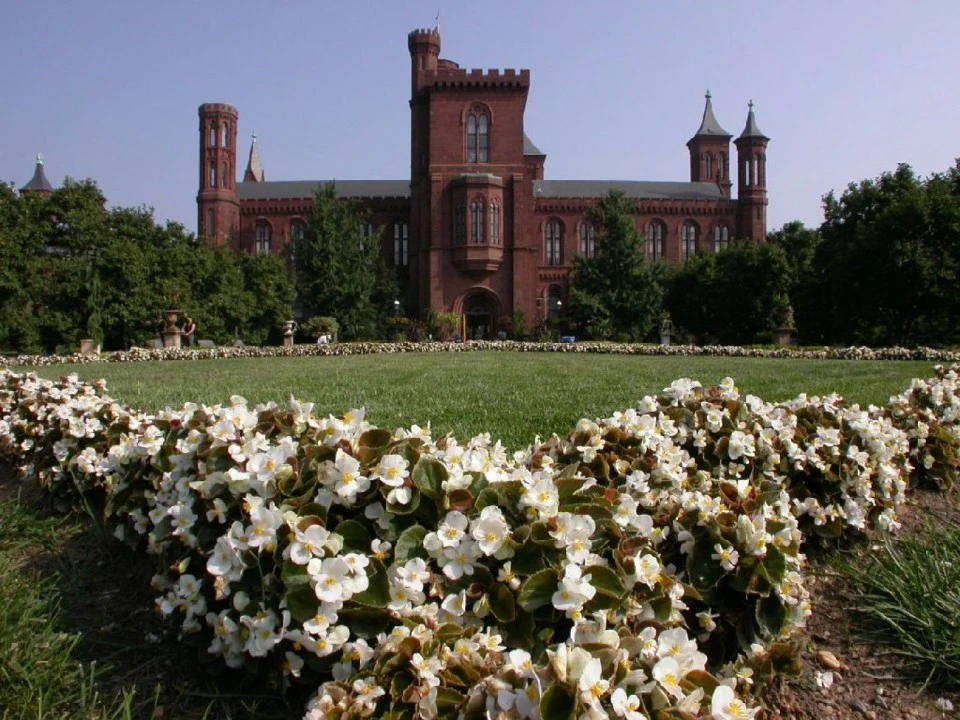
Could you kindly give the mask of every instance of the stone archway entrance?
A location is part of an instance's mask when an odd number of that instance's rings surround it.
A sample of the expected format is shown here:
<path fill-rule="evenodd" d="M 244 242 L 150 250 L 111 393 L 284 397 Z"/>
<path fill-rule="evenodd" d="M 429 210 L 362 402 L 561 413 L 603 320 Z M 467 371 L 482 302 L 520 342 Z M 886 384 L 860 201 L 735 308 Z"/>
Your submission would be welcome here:
<path fill-rule="evenodd" d="M 463 301 L 463 311 L 465 330 L 465 339 L 484 340 L 496 339 L 496 334 L 498 329 L 497 324 L 499 313 L 499 303 L 494 295 L 486 292 L 472 294 Z"/>

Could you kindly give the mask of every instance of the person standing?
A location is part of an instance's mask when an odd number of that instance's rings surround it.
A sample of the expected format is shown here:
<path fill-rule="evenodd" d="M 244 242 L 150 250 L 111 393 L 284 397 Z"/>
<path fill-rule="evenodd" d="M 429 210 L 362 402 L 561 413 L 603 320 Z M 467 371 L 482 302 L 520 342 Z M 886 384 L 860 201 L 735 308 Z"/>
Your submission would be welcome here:
<path fill-rule="evenodd" d="M 194 345 L 196 325 L 192 319 L 189 316 L 185 318 L 185 322 L 181 331 L 184 342 L 185 345 L 190 346 Z"/>

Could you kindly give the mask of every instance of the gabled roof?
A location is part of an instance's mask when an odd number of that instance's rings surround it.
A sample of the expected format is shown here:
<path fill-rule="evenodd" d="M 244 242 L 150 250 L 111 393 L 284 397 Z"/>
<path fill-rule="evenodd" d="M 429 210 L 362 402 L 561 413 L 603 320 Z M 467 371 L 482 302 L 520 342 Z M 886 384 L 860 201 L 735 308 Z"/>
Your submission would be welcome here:
<path fill-rule="evenodd" d="M 701 124 L 694 137 L 721 137 L 730 138 L 732 136 L 720 126 L 713 112 L 712 106 L 711 95 L 708 89 L 705 95 L 706 101 Z"/>
<path fill-rule="evenodd" d="M 759 129 L 756 122 L 754 112 L 754 105 L 752 99 L 748 105 L 748 114 L 745 127 L 738 139 L 747 138 L 760 138 L 765 140 L 769 140 Z"/>
<path fill-rule="evenodd" d="M 334 183 L 337 196 L 343 198 L 410 197 L 410 185 L 408 180 L 313 180 L 311 181 L 290 181 L 244 182 L 238 183 L 236 190 L 239 200 L 313 199 L 318 189 L 324 185 Z"/>
<path fill-rule="evenodd" d="M 720 187 L 712 182 L 631 181 L 591 180 L 534 180 L 533 184 L 535 198 L 601 198 L 612 190 L 621 191 L 626 197 L 638 199 L 725 199 Z"/>
<path fill-rule="evenodd" d="M 524 132 L 523 137 L 523 153 L 525 156 L 530 155 L 545 155 Z"/>
<path fill-rule="evenodd" d="M 47 179 L 44 172 L 43 165 L 43 156 L 41 152 L 37 154 L 34 175 L 28 183 L 19 189 L 22 191 L 33 191 L 48 192 L 52 193 L 54 189 Z"/>

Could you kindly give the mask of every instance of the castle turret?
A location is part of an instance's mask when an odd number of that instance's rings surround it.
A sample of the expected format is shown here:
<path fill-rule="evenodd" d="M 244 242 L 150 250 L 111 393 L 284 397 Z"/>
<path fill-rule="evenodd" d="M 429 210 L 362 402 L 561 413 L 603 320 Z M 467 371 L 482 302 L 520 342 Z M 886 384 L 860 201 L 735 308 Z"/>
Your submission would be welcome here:
<path fill-rule="evenodd" d="M 712 108 L 711 95 L 708 89 L 705 96 L 706 100 L 701 124 L 695 135 L 686 143 L 690 153 L 690 182 L 716 182 L 725 196 L 730 197 L 732 185 L 729 173 L 729 142 L 732 136 L 719 125 Z"/>
<path fill-rule="evenodd" d="M 20 188 L 20 193 L 36 193 L 41 195 L 48 196 L 53 192 L 53 188 L 45 176 L 43 165 L 43 157 L 42 153 L 38 153 L 36 157 L 35 171 L 33 176 L 27 184 Z"/>
<path fill-rule="evenodd" d="M 238 111 L 228 104 L 209 103 L 199 106 L 200 158 L 200 179 L 198 197 L 198 235 L 211 244 L 226 244 L 239 235 L 239 202 L 236 192 L 236 155 Z"/>
<path fill-rule="evenodd" d="M 408 36 L 408 46 L 412 62 L 412 97 L 415 97 L 431 75 L 436 73 L 441 45 L 440 41 L 439 24 L 433 30 L 420 29 L 410 32 Z"/>
<path fill-rule="evenodd" d="M 738 237 L 745 238 L 755 241 L 765 241 L 767 225 L 766 219 L 767 200 L 766 172 L 766 150 L 769 139 L 758 128 L 754 113 L 754 107 L 752 99 L 748 106 L 748 115 L 744 130 L 735 141 L 738 157 Z"/>

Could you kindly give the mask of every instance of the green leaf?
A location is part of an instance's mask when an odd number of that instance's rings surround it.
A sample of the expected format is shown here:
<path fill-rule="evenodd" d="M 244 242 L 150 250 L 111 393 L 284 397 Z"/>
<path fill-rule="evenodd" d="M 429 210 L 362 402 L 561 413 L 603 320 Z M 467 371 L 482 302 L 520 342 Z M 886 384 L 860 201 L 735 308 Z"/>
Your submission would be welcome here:
<path fill-rule="evenodd" d="M 534 616 L 517 608 L 514 620 L 501 624 L 501 629 L 504 634 L 504 641 L 507 646 L 516 649 L 529 649 L 533 646 L 535 641 L 534 634 L 536 627 Z"/>
<path fill-rule="evenodd" d="M 332 531 L 340 535 L 344 538 L 344 543 L 343 548 L 345 552 L 351 552 L 365 554 L 369 552 L 371 547 L 372 538 L 367 528 L 358 521 L 347 519 L 338 523 Z"/>
<path fill-rule="evenodd" d="M 299 622 L 303 623 L 315 617 L 319 606 L 319 602 L 312 588 L 308 585 L 303 585 L 289 589 L 286 595 L 286 601 L 292 617 Z"/>
<path fill-rule="evenodd" d="M 396 543 L 394 554 L 394 562 L 398 565 L 402 565 L 412 558 L 416 558 L 429 559 L 429 554 L 423 546 L 424 540 L 427 534 L 427 530 L 423 527 L 419 525 L 415 525 L 408 528 L 401 533 Z"/>
<path fill-rule="evenodd" d="M 582 571 L 584 577 L 590 575 L 589 583 L 597 590 L 597 593 L 604 594 L 614 598 L 621 599 L 628 593 L 621 577 L 613 570 L 603 566 L 595 565 L 586 567 Z"/>
<path fill-rule="evenodd" d="M 386 569 L 381 560 L 373 556 L 367 569 L 367 573 L 369 584 L 366 590 L 352 596 L 352 601 L 362 605 L 382 608 L 386 606 L 390 600 L 389 581 Z"/>
<path fill-rule="evenodd" d="M 305 585 L 309 585 L 310 578 L 305 565 L 299 565 L 289 561 L 285 561 L 281 573 L 281 578 L 285 586 L 290 590 Z"/>
<path fill-rule="evenodd" d="M 507 586 L 502 583 L 496 582 L 490 588 L 488 594 L 490 610 L 500 623 L 507 623 L 513 621 L 516 615 L 516 601 L 512 592 Z"/>
<path fill-rule="evenodd" d="M 514 555 L 511 559 L 511 568 L 513 572 L 523 576 L 533 575 L 546 567 L 542 548 L 533 541 L 529 539 L 516 550 Z"/>
<path fill-rule="evenodd" d="M 786 558 L 782 551 L 773 544 L 768 544 L 765 556 L 758 564 L 758 571 L 769 581 L 771 585 L 778 586 L 782 583 L 785 576 L 787 567 L 786 562 Z"/>
<path fill-rule="evenodd" d="M 396 515 L 409 515 L 414 513 L 420 505 L 421 494 L 417 488 L 412 488 L 412 494 L 409 502 L 405 504 L 401 504 L 393 502 L 387 501 L 386 506 L 387 511 Z"/>
<path fill-rule="evenodd" d="M 412 472 L 412 481 L 425 497 L 435 500 L 441 499 L 443 493 L 442 483 L 448 479 L 448 472 L 442 463 L 434 457 L 424 456 L 415 465 Z"/>
<path fill-rule="evenodd" d="M 534 574 L 522 585 L 517 601 L 524 610 L 531 611 L 543 606 L 552 604 L 552 597 L 558 588 L 558 572 L 550 567 Z"/>
<path fill-rule="evenodd" d="M 574 720 L 576 716 L 576 699 L 566 686 L 557 683 L 544 692 L 539 705 L 540 717 L 551 720 Z"/>
<path fill-rule="evenodd" d="M 761 630 L 766 637 L 777 637 L 782 630 L 786 622 L 787 616 L 787 611 L 785 606 L 775 594 L 771 594 L 770 596 L 760 599 L 756 607 L 756 617 L 758 625 Z"/>
<path fill-rule="evenodd" d="M 349 603 L 338 611 L 338 615 L 341 622 L 350 628 L 351 633 L 364 638 L 374 638 L 380 633 L 388 632 L 395 622 L 392 617 L 385 609 L 363 606 L 356 606 Z"/>

